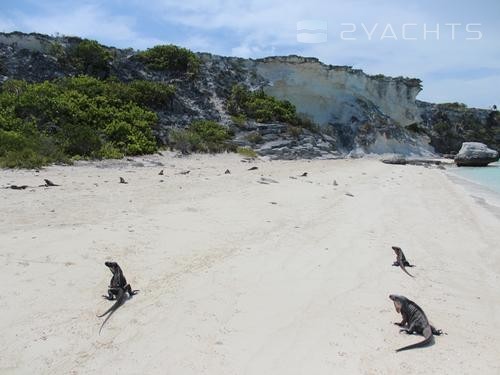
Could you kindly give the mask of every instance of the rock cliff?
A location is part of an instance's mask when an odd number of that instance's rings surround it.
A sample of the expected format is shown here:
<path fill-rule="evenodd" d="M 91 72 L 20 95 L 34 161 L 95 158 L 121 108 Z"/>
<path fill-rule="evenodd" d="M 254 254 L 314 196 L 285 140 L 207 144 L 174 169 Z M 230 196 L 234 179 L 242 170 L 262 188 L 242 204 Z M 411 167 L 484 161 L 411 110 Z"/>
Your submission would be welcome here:
<path fill-rule="evenodd" d="M 254 147 L 260 154 L 277 158 L 318 157 L 336 157 L 341 154 L 385 153 L 390 152 L 405 154 L 428 155 L 434 152 L 458 151 L 461 143 L 460 129 L 476 123 L 476 133 L 471 141 L 480 141 L 496 148 L 500 143 L 500 118 L 490 111 L 461 108 L 458 110 L 415 100 L 422 88 L 420 80 L 400 77 L 371 76 L 350 67 L 325 65 L 316 59 L 295 56 L 248 59 L 218 56 L 205 53 L 198 54 L 201 61 L 200 72 L 194 80 L 166 72 L 152 71 L 134 57 L 138 52 L 106 47 L 113 57 L 109 67 L 109 75 L 124 81 L 140 79 L 171 83 L 177 88 L 175 97 L 171 104 L 159 111 L 160 122 L 155 130 L 158 140 L 167 143 L 170 129 L 187 126 L 193 119 L 209 119 L 218 121 L 233 129 L 237 144 Z M 82 40 L 75 37 L 52 37 L 46 35 L 15 33 L 0 33 L 0 83 L 10 78 L 23 79 L 35 82 L 81 74 L 75 67 L 64 63 L 58 58 L 58 48 L 68 49 Z M 248 121 L 243 126 L 235 123 L 227 111 L 226 103 L 234 84 L 242 84 L 251 89 L 263 89 L 267 94 L 290 101 L 302 115 L 318 124 L 317 131 L 305 130 L 292 135 L 283 124 L 260 124 Z M 450 141 L 450 132 L 458 135 Z M 260 142 L 250 141 L 252 134 Z"/>

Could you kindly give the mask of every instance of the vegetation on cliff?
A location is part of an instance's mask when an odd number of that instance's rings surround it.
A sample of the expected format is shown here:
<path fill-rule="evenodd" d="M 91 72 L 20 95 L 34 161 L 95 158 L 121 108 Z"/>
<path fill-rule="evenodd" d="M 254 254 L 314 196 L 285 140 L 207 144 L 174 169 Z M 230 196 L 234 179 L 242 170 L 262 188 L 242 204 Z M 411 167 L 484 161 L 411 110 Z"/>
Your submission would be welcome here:
<path fill-rule="evenodd" d="M 73 157 L 111 158 L 155 152 L 157 145 L 151 128 L 158 122 L 157 115 L 151 109 L 168 104 L 174 94 L 174 86 L 142 81 L 134 81 L 128 84 L 112 80 L 101 80 L 87 76 L 80 76 L 39 83 L 30 83 L 20 80 L 9 80 L 2 85 L 0 91 L 0 166 L 31 168 L 54 162 L 69 161 Z"/>
<path fill-rule="evenodd" d="M 199 120 L 192 122 L 185 130 L 172 130 L 169 137 L 171 146 L 185 154 L 194 152 L 211 153 L 218 153 L 226 151 L 235 151 L 235 147 L 230 143 L 231 135 L 228 129 L 221 125 L 213 121 L 203 120 Z"/>
<path fill-rule="evenodd" d="M 191 75 L 198 75 L 200 64 L 200 60 L 193 52 L 188 49 L 172 45 L 158 45 L 145 51 L 138 53 L 136 57 L 151 69 L 162 71 L 171 71 L 181 73 L 187 73 Z"/>
<path fill-rule="evenodd" d="M 50 46 L 49 54 L 57 59 L 57 60 L 62 66 L 74 68 L 79 74 L 91 76 L 104 79 L 110 76 L 110 64 L 112 61 L 112 55 L 109 50 L 94 40 L 74 38 L 77 42 L 66 48 L 60 43 L 56 41 Z"/>
<path fill-rule="evenodd" d="M 428 128 L 419 127 L 419 131 L 428 135 L 431 140 L 431 145 L 435 148 L 437 152 L 446 153 L 457 152 L 460 148 L 463 142 L 480 142 L 485 144 L 494 149 L 500 149 L 500 112 L 496 111 L 490 111 L 486 118 L 481 118 L 478 111 L 472 109 L 468 109 L 464 104 L 458 103 L 437 104 L 431 119 L 432 126 Z"/>
<path fill-rule="evenodd" d="M 242 115 L 263 123 L 278 122 L 282 122 L 287 124 L 312 129 L 315 125 L 307 119 L 301 117 L 297 114 L 296 107 L 290 102 L 286 100 L 280 100 L 265 93 L 263 90 L 251 91 L 242 85 L 234 85 L 232 91 L 227 103 L 228 112 L 233 115 L 233 118 L 241 118 Z"/>

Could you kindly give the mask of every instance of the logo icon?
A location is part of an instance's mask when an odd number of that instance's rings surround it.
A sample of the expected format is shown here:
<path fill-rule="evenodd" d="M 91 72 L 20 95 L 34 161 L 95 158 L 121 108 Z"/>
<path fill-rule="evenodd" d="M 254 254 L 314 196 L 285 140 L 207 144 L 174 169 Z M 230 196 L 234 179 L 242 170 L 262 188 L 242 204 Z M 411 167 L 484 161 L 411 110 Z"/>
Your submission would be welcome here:
<path fill-rule="evenodd" d="M 297 22 L 297 42 L 301 43 L 310 44 L 324 43 L 327 42 L 327 22 L 322 20 L 302 20 Z"/>

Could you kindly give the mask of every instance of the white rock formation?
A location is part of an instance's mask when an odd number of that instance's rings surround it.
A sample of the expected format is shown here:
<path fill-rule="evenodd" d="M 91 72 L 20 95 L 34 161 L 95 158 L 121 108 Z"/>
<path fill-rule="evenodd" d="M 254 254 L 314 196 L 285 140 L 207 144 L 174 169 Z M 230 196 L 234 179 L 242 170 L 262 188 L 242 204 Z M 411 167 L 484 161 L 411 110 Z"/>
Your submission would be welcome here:
<path fill-rule="evenodd" d="M 326 65 L 314 58 L 306 58 L 295 56 L 273 57 L 257 60 L 256 65 L 257 73 L 269 81 L 269 86 L 264 89 L 269 94 L 281 99 L 286 99 L 293 103 L 301 113 L 305 113 L 320 125 L 333 124 L 348 124 L 353 122 L 366 120 L 366 112 L 362 107 L 373 106 L 400 126 L 405 126 L 422 121 L 416 103 L 416 96 L 421 90 L 420 81 L 415 79 L 395 78 L 380 76 L 370 76 L 361 71 L 344 66 L 336 66 Z"/>

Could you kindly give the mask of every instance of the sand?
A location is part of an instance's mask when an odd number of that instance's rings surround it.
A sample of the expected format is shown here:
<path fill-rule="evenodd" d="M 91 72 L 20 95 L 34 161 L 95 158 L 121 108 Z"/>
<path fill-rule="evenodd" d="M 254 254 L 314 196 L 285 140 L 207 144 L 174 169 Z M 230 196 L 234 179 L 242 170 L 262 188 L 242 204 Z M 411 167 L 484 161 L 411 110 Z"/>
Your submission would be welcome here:
<path fill-rule="evenodd" d="M 62 186 L 50 188 L 38 187 L 21 191 L 0 189 L 0 250 L 0 374 L 8 374 L 346 374 L 500 374 L 500 243 L 499 218 L 479 203 L 462 186 L 451 181 L 444 171 L 414 166 L 385 165 L 376 160 L 283 161 L 243 163 L 238 155 L 176 157 L 165 155 L 119 163 L 85 163 L 75 166 L 53 166 L 40 171 L 0 171 L 0 185 L 40 185 L 45 177 Z M 404 295 L 420 304 L 436 327 L 446 332 L 430 347 L 395 354 L 396 348 L 420 341 L 423 337 L 400 334 L 393 322 L 401 320 L 388 297 L 391 293 Z M 102 320 L 96 317 L 111 305 L 100 296 L 106 293 L 111 274 L 103 263 L 107 260 L 117 260 L 133 288 L 141 292 L 126 302 L 97 334 Z M 392 264 L 394 258 L 391 245 L 401 246 L 412 264 L 413 280 Z M 120 175 L 130 183 L 118 184 Z"/>

